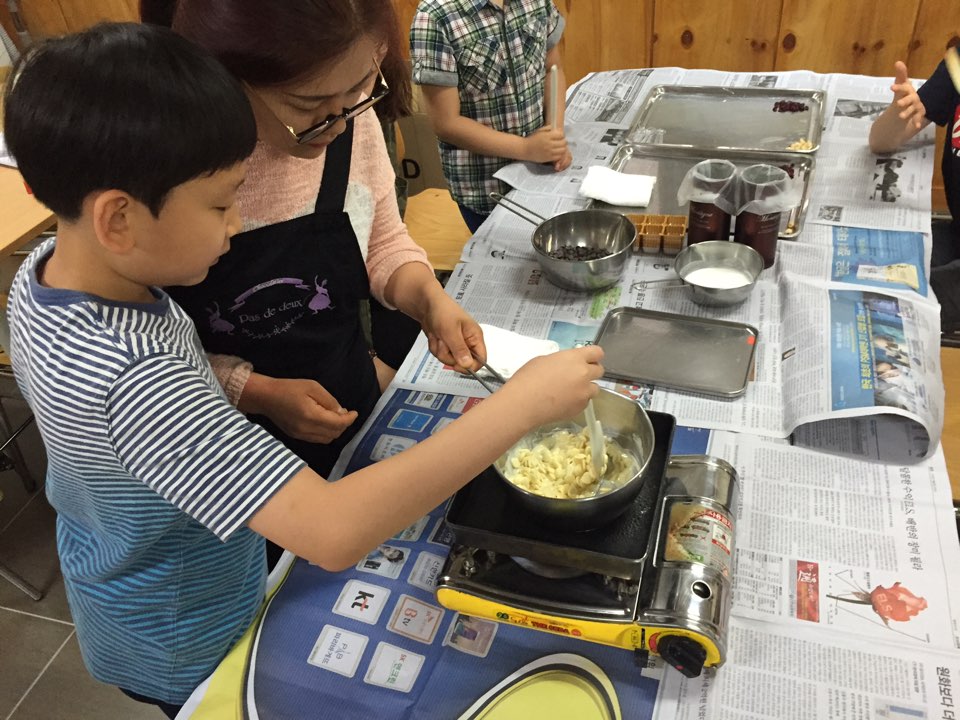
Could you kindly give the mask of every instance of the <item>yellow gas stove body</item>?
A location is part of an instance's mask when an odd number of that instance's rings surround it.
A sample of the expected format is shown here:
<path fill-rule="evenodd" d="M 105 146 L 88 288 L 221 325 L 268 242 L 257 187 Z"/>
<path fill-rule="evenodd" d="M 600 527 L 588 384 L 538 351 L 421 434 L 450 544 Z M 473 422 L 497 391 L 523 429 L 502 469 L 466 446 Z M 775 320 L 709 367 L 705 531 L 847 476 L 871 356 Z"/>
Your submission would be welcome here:
<path fill-rule="evenodd" d="M 705 456 L 675 456 L 668 462 L 639 580 L 595 572 L 580 572 L 577 552 L 570 553 L 572 567 L 532 562 L 497 551 L 458 544 L 452 548 L 435 591 L 442 606 L 472 616 L 631 650 L 640 655 L 653 652 L 688 677 L 698 677 L 703 667 L 719 667 L 725 658 L 732 586 L 731 578 L 738 482 L 735 470 L 725 461 Z M 457 536 L 457 518 L 448 516 L 448 524 Z"/>

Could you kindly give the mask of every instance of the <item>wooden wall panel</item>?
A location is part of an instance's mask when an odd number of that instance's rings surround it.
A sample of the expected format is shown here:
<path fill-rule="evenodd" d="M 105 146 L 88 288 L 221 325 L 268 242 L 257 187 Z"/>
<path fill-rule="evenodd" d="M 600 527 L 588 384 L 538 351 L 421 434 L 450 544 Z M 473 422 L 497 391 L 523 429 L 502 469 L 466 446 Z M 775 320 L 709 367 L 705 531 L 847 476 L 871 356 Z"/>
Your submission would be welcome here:
<path fill-rule="evenodd" d="M 63 34 L 84 29 L 98 22 L 106 20 L 123 21 L 135 21 L 139 19 L 138 0 L 19 0 L 18 4 L 22 18 L 33 37 L 37 38 Z"/>
<path fill-rule="evenodd" d="M 19 1 L 20 15 L 30 34 L 34 38 L 51 36 L 82 29 L 82 27 L 68 27 L 58 0 L 29 0 L 29 2 Z"/>
<path fill-rule="evenodd" d="M 650 66 L 653 30 L 654 0 L 595 0 L 589 3 L 582 0 L 554 0 L 567 23 L 560 46 L 567 83 L 572 83 L 590 72 Z"/>
<path fill-rule="evenodd" d="M 95 2 L 71 0 L 60 0 L 63 15 L 69 28 L 88 27 L 98 22 L 107 20 L 118 21 L 139 21 L 139 4 L 137 0 L 99 0 Z"/>
<path fill-rule="evenodd" d="M 776 66 L 776 70 L 793 70 L 804 69 L 822 73 L 839 72 L 869 75 L 891 75 L 894 62 L 907 56 L 921 0 L 901 0 L 879 3 L 875 0 L 783 0 L 783 6 Z"/>
<path fill-rule="evenodd" d="M 743 0 L 716 0 L 708 3 L 701 0 L 660 0 L 656 3 L 652 60 L 653 66 L 676 66 L 690 68 L 709 68 L 734 71 L 773 70 L 775 53 L 780 14 L 780 1 L 743 2 Z"/>
<path fill-rule="evenodd" d="M 909 46 L 909 56 L 897 57 L 907 63 L 911 76 L 921 78 L 929 77 L 940 61 L 947 47 L 960 42 L 960 4 L 953 0 L 921 0 L 913 34 Z"/>
<path fill-rule="evenodd" d="M 404 41 L 403 46 L 404 57 L 409 58 L 409 31 L 416 8 L 419 4 L 419 0 L 393 0 L 394 5 L 397 13 Z"/>

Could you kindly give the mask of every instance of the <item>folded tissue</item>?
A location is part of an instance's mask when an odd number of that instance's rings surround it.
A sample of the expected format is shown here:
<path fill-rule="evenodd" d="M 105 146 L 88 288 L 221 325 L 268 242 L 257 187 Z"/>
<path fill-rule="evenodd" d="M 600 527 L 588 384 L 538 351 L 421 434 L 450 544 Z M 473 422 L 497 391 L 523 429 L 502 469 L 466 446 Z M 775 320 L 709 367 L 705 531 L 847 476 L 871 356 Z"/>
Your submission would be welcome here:
<path fill-rule="evenodd" d="M 649 204 L 656 180 L 655 176 L 629 174 L 622 173 L 605 166 L 590 166 L 579 190 L 581 196 L 599 200 L 615 206 L 643 207 Z"/>
<path fill-rule="evenodd" d="M 487 364 L 508 380 L 522 366 L 535 357 L 550 354 L 559 350 L 559 345 L 554 341 L 534 338 L 487 324 L 481 324 L 487 352 Z M 487 375 L 484 368 L 477 372 L 482 376 Z"/>

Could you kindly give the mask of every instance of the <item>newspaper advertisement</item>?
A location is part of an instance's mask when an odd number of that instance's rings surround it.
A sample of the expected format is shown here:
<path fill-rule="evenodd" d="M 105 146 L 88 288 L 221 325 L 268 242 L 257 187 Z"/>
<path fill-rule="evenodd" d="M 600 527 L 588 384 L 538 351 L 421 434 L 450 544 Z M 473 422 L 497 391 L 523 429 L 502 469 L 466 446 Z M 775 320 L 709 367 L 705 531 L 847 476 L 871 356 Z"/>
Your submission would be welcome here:
<path fill-rule="evenodd" d="M 953 720 L 958 716 L 955 701 L 960 674 L 960 654 L 895 642 L 870 642 L 837 634 L 814 634 L 802 628 L 733 618 L 730 627 L 730 661 L 715 673 L 691 680 L 672 672 L 664 674 L 654 716 L 655 720 L 759 720 L 769 718 L 784 720 L 879 718 L 898 720 L 930 718 Z"/>
<path fill-rule="evenodd" d="M 829 289 L 785 273 L 780 276 L 782 336 L 779 351 L 784 399 L 784 424 L 792 431 L 798 426 L 834 417 L 854 418 L 886 412 L 922 426 L 927 435 L 925 455 L 935 450 L 943 427 L 944 393 L 939 358 L 939 312 L 936 306 L 895 296 L 859 290 Z"/>
<path fill-rule="evenodd" d="M 911 299 L 927 299 L 931 302 L 935 301 L 930 291 L 927 275 L 932 241 L 929 234 L 916 232 L 862 228 L 837 225 L 832 226 L 811 224 L 795 242 L 782 242 L 778 249 L 781 259 L 781 267 L 788 267 L 791 273 L 812 278 L 826 278 L 833 282 L 870 288 L 881 292 L 902 294 Z"/>
<path fill-rule="evenodd" d="M 942 453 L 914 466 L 867 463 L 742 434 L 713 432 L 709 444 L 709 454 L 723 458 L 735 466 L 739 474 L 741 506 L 737 521 L 733 613 L 740 616 L 900 643 L 915 643 L 954 650 L 960 647 L 960 630 L 954 626 L 953 617 L 960 617 L 960 577 L 943 569 L 960 566 L 960 548 L 955 521 L 941 509 L 950 506 L 950 486 Z"/>

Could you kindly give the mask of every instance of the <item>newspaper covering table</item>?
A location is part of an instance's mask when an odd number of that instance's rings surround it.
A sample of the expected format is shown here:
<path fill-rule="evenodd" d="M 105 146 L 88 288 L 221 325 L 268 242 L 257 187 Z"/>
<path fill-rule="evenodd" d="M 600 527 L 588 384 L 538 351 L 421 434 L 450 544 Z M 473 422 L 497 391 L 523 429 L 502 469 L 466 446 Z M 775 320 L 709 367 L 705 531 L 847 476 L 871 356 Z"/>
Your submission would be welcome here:
<path fill-rule="evenodd" d="M 931 133 L 895 157 L 898 192 L 876 187 L 887 168 L 863 150 L 870 122 L 889 101 L 889 80 L 802 72 L 759 75 L 661 68 L 596 74 L 570 89 L 567 116 L 576 161 L 569 172 L 553 175 L 523 164 L 508 168 L 515 197 L 548 215 L 578 206 L 574 188 L 590 163 L 608 160 L 650 87 L 670 83 L 824 89 L 828 97 L 828 119 L 805 230 L 796 242 L 781 242 L 780 256 L 743 307 L 707 310 L 681 294 L 656 291 L 645 282 L 670 276 L 670 258 L 633 256 L 618 287 L 589 297 L 557 289 L 542 279 L 528 251 L 531 226 L 498 209 L 469 244 L 446 289 L 479 320 L 571 347 L 591 341 L 607 311 L 621 305 L 749 322 L 761 330 L 755 370 L 745 396 L 734 400 L 610 383 L 650 408 L 674 414 L 679 422 L 672 453 L 706 453 L 731 462 L 741 479 L 728 662 L 692 681 L 652 660 L 637 668 L 629 651 L 468 617 L 440 608 L 432 593 L 434 582 L 451 540 L 439 507 L 346 572 L 333 574 L 290 557 L 261 619 L 186 707 L 181 718 L 407 717 L 414 718 L 496 717 L 497 700 L 509 695 L 530 717 L 625 718 L 955 718 L 954 685 L 960 672 L 960 552 L 939 436 L 943 423 L 943 391 L 938 358 L 939 309 L 929 290 Z M 366 426 L 340 458 L 335 477 L 390 456 L 426 438 L 481 401 L 486 391 L 431 359 L 421 338 Z"/>

